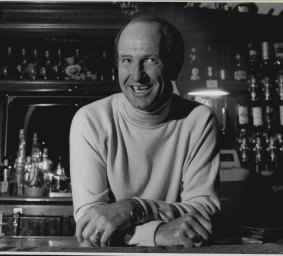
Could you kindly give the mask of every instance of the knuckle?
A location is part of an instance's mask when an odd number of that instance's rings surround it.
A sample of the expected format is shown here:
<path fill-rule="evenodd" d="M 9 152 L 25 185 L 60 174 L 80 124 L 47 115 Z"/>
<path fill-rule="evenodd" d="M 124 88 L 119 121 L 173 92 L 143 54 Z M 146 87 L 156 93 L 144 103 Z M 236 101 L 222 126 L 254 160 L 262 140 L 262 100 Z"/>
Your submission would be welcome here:
<path fill-rule="evenodd" d="M 184 230 L 188 229 L 188 224 L 186 222 L 182 222 L 184 223 L 181 223 L 180 227 L 183 231 Z"/>
<path fill-rule="evenodd" d="M 185 221 L 190 222 L 191 222 L 192 218 L 192 216 L 190 215 L 186 215 L 185 220 Z"/>

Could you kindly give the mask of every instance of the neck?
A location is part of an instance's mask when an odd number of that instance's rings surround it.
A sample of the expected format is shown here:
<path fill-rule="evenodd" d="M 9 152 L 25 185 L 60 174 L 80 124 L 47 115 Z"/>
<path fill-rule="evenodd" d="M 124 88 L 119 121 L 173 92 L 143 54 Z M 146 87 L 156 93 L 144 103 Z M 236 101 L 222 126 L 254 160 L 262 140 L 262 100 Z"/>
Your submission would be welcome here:
<path fill-rule="evenodd" d="M 126 119 L 130 122 L 138 126 L 143 127 L 150 127 L 158 125 L 162 123 L 166 120 L 168 116 L 170 111 L 171 101 L 171 96 L 166 98 L 166 100 L 162 100 L 162 104 L 157 105 L 160 106 L 151 111 L 145 111 L 138 109 L 131 105 L 131 104 L 124 95 L 123 97 L 123 111 L 124 109 Z"/>

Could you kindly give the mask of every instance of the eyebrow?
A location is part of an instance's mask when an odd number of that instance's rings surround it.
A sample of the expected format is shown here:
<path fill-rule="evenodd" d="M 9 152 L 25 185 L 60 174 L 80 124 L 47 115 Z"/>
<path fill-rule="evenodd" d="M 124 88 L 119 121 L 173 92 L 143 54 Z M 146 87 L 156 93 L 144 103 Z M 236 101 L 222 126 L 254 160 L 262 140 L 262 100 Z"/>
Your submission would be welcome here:
<path fill-rule="evenodd" d="M 159 55 L 155 54 L 146 54 L 141 57 L 143 58 L 153 57 L 156 58 L 161 59 L 161 57 Z M 118 55 L 119 58 L 132 58 L 133 56 L 129 54 L 121 54 L 123 55 Z"/>

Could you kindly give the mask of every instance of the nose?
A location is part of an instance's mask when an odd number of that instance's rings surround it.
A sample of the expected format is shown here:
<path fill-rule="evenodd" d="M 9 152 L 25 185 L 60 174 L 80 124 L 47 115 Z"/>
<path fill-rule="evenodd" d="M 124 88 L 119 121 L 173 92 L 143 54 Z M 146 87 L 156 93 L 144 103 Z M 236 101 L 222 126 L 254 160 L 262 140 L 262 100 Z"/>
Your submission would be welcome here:
<path fill-rule="evenodd" d="M 135 82 L 139 82 L 142 78 L 144 74 L 144 72 L 142 64 L 139 62 L 135 62 L 137 63 L 133 63 L 132 68 L 132 78 Z"/>

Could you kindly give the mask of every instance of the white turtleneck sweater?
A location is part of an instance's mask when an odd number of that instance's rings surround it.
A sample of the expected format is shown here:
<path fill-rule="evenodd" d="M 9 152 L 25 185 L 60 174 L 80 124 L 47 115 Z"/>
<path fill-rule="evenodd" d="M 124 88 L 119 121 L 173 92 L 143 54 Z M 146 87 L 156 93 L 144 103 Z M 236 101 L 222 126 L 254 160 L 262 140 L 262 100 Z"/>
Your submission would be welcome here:
<path fill-rule="evenodd" d="M 160 223 L 159 219 L 167 219 L 163 216 L 177 217 L 195 209 L 205 216 L 212 216 L 218 213 L 220 205 L 217 193 L 219 165 L 219 154 L 217 144 L 217 124 L 215 116 L 209 108 L 196 102 L 186 100 L 175 95 L 159 109 L 153 113 L 144 112 L 134 108 L 122 93 L 118 93 L 109 97 L 96 101 L 81 108 L 73 118 L 70 134 L 70 163 L 74 210 L 74 216 L 76 221 L 83 215 L 86 210 L 95 205 L 114 202 L 123 199 L 134 197 L 138 198 L 148 212 L 153 212 L 156 220 L 137 226 L 129 244 L 148 246 L 154 245 L 154 235 Z"/>

